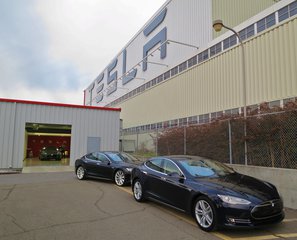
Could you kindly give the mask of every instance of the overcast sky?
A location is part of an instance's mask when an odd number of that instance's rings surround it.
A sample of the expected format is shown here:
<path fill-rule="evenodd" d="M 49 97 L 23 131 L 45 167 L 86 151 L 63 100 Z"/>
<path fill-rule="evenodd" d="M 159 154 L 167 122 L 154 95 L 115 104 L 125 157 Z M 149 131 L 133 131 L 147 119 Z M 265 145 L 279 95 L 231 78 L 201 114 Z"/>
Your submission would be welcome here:
<path fill-rule="evenodd" d="M 110 62 L 123 47 L 167 0 L 25 0 L 0 0 L 0 98 L 8 98 L 39 101 L 83 104 L 83 91 Z"/>

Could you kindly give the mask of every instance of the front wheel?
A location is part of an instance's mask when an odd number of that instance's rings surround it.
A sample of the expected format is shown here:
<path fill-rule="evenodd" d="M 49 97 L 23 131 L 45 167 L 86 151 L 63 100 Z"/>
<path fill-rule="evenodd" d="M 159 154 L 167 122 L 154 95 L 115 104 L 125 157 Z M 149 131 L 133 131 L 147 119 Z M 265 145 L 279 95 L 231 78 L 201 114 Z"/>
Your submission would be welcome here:
<path fill-rule="evenodd" d="M 139 179 L 136 179 L 133 184 L 133 193 L 134 199 L 139 202 L 140 202 L 144 201 L 143 192 L 143 188 L 141 183 Z"/>
<path fill-rule="evenodd" d="M 86 178 L 86 174 L 84 168 L 81 166 L 79 166 L 76 171 L 77 178 L 80 180 L 82 180 Z"/>
<path fill-rule="evenodd" d="M 196 201 L 194 208 L 194 215 L 197 223 L 200 228 L 205 231 L 211 231 L 215 229 L 217 224 L 217 219 L 216 210 L 214 205 L 209 198 L 208 198 L 204 196 L 200 196 Z"/>
<path fill-rule="evenodd" d="M 121 170 L 119 170 L 115 173 L 114 178 L 114 182 L 115 182 L 117 186 L 123 186 L 125 182 L 126 176 L 125 178 L 125 173 Z"/>

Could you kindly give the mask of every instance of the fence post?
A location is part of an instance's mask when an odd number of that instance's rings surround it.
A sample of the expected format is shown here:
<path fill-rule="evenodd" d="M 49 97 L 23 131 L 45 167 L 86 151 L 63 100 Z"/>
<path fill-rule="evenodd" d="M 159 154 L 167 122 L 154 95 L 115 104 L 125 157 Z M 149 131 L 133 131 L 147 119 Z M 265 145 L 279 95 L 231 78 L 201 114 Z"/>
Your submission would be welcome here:
<path fill-rule="evenodd" d="M 187 148 L 186 143 L 186 137 L 187 139 L 186 130 L 186 126 L 184 126 L 184 155 L 186 155 Z"/>
<path fill-rule="evenodd" d="M 156 147 L 155 145 L 156 156 L 158 156 L 158 128 L 156 128 L 156 141 L 155 139 Z"/>
<path fill-rule="evenodd" d="M 232 154 L 232 133 L 231 122 L 229 118 L 228 123 L 229 139 L 229 159 L 231 165 L 233 163 Z"/>
<path fill-rule="evenodd" d="M 136 140 L 136 152 L 140 151 L 139 150 L 139 132 L 137 129 Z"/>

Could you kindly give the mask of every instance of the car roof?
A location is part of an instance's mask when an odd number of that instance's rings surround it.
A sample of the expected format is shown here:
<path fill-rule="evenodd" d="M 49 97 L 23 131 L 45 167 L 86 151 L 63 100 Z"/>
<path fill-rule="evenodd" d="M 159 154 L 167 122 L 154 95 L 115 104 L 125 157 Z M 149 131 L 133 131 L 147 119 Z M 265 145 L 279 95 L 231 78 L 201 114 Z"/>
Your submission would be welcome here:
<path fill-rule="evenodd" d="M 177 161 L 186 160 L 194 160 L 209 159 L 204 157 L 199 156 L 187 155 L 169 155 L 167 156 L 163 156 L 161 157 L 166 158 Z"/>

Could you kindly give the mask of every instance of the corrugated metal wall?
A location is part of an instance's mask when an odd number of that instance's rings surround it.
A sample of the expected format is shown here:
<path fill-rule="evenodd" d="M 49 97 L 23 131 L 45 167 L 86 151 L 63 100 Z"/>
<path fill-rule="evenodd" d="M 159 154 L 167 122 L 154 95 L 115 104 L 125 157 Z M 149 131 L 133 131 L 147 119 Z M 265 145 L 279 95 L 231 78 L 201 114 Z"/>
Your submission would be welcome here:
<path fill-rule="evenodd" d="M 216 0 L 212 0 L 212 20 L 221 19 L 226 25 L 230 27 L 234 27 L 241 23 L 263 10 L 276 3 L 276 1 L 272 0 Z M 222 29 L 221 33 L 213 31 L 214 38 L 226 32 L 226 29 Z"/>
<path fill-rule="evenodd" d="M 119 117 L 120 113 L 119 111 L 115 111 L 69 107 L 64 107 L 30 104 L 7 102 L 0 101 L 0 168 L 22 168 L 23 164 L 25 147 L 25 123 L 63 124 L 72 125 L 71 136 L 71 148 L 70 165 L 74 165 L 74 161 L 86 153 L 87 145 L 87 137 L 101 137 L 101 150 L 119 150 L 119 134 L 120 128 Z"/>
<path fill-rule="evenodd" d="M 230 109 L 237 107 L 243 106 L 242 92 L 241 63 L 241 54 L 240 47 L 236 46 L 183 73 L 125 102 L 120 105 L 122 109 L 121 117 L 123 120 L 123 127 L 126 128 L 164 121 L 174 119 L 207 113 Z M 247 90 L 247 105 L 257 104 L 266 101 L 270 101 L 297 96 L 297 50 L 296 46 L 297 38 L 297 17 L 289 21 L 268 30 L 244 43 L 246 56 Z"/>

